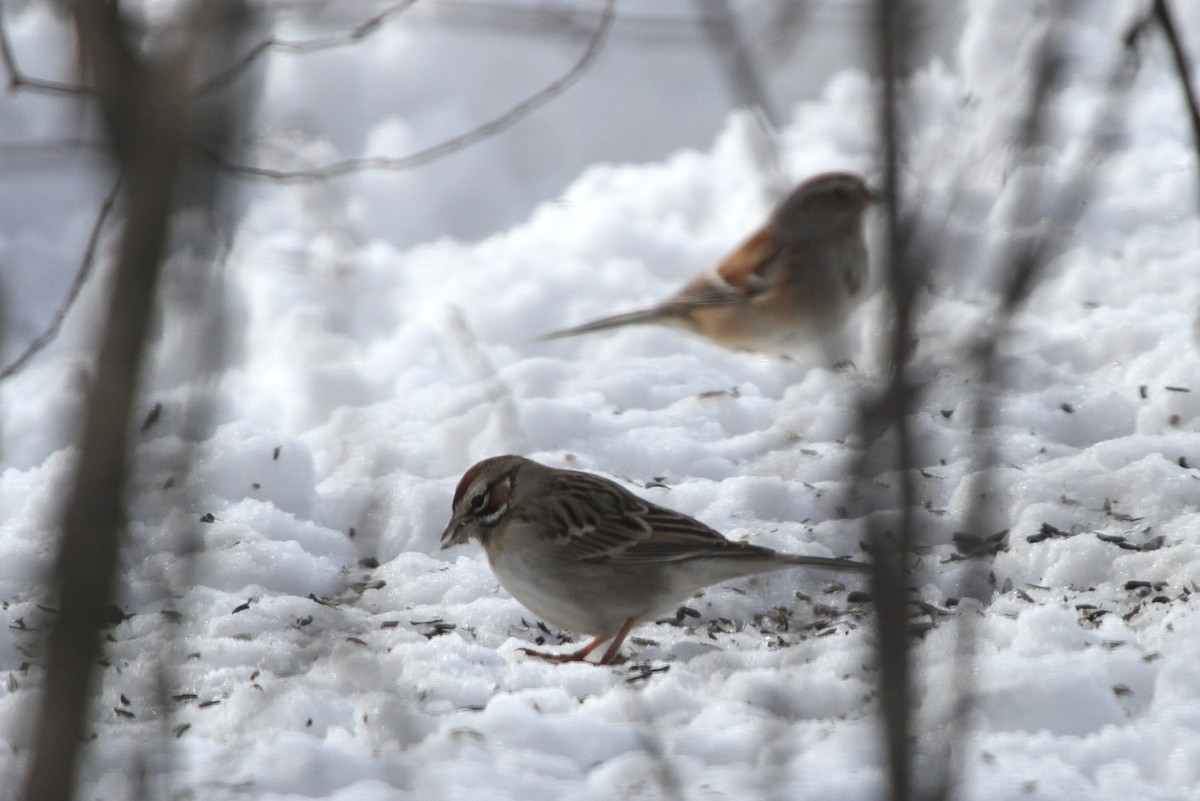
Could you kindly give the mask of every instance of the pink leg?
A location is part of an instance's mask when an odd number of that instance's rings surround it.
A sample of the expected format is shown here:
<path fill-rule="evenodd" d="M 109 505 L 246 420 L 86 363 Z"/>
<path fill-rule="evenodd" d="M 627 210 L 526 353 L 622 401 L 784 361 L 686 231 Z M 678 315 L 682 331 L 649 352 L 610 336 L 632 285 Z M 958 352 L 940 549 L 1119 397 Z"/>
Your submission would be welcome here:
<path fill-rule="evenodd" d="M 617 654 L 619 649 L 635 622 L 636 617 L 630 617 L 625 622 L 614 638 L 612 643 L 607 650 L 600 661 L 600 664 L 605 665 L 609 664 Z"/>
<path fill-rule="evenodd" d="M 583 661 L 600 645 L 608 640 L 608 637 L 598 637 L 577 651 L 566 654 L 552 654 L 524 648 L 518 649 L 524 654 L 555 663 L 561 663 Z M 607 665 L 612 661 L 635 622 L 635 618 L 630 617 L 622 626 L 615 636 L 612 643 L 606 651 L 598 664 Z"/>
<path fill-rule="evenodd" d="M 609 638 L 598 637 L 579 650 L 566 654 L 555 654 L 537 651 L 526 648 L 519 648 L 521 653 L 554 663 L 561 663 L 577 661 L 585 661 L 587 656 Z"/>

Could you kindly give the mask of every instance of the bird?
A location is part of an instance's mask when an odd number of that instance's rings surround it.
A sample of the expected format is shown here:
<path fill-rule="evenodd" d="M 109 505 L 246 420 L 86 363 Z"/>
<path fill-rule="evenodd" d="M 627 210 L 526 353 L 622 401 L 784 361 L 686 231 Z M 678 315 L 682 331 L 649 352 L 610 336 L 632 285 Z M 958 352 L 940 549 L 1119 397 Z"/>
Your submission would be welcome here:
<path fill-rule="evenodd" d="M 611 641 L 598 663 L 610 665 L 633 626 L 669 615 L 700 589 L 727 580 L 792 567 L 806 567 L 866 573 L 871 566 L 849 559 L 787 554 L 749 543 L 733 541 L 696 519 L 642 499 L 614 481 L 590 473 L 549 467 L 519 455 L 500 455 L 477 462 L 464 473 L 455 490 L 450 521 L 441 536 L 442 549 L 478 540 L 502 588 L 541 619 L 559 628 L 589 634 L 595 639 L 574 652 L 559 655 L 521 648 L 528 655 L 556 663 L 583 661 L 603 643 Z"/>
<path fill-rule="evenodd" d="M 846 172 L 828 172 L 806 179 L 778 204 L 764 225 L 751 235 L 712 271 L 701 273 L 669 298 L 653 306 L 609 316 L 542 335 L 539 342 L 637 324 L 662 324 L 698 334 L 728 348 L 755 351 L 785 351 L 817 340 L 838 329 L 863 298 L 868 277 L 868 256 L 863 232 L 864 210 L 882 197 L 859 176 Z"/>

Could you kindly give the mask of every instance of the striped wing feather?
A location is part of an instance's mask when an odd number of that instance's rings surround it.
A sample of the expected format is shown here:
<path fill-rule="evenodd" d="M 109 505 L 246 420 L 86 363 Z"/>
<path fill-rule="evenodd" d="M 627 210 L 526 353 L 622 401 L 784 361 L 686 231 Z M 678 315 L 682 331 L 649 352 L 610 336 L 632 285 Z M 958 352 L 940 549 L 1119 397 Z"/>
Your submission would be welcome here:
<path fill-rule="evenodd" d="M 676 561 L 713 556 L 744 556 L 754 559 L 774 552 L 751 544 L 732 542 L 713 529 L 690 517 L 640 499 L 610 480 L 581 473 L 565 472 L 556 477 L 557 488 L 547 494 L 548 518 L 554 522 L 550 535 L 567 556 L 590 562 L 653 562 Z"/>

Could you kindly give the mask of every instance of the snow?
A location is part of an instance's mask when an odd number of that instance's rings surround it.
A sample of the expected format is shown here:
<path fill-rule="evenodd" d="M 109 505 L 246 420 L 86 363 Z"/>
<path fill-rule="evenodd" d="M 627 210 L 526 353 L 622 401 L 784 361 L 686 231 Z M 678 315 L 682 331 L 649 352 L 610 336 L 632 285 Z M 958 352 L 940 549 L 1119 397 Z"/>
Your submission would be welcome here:
<path fill-rule="evenodd" d="M 636 628 L 617 667 L 537 662 L 519 649 L 567 642 L 503 593 L 476 546 L 438 550 L 457 477 L 478 458 L 507 452 L 615 478 L 642 496 L 695 516 L 732 536 L 799 553 L 860 555 L 867 520 L 895 520 L 897 474 L 873 475 L 853 507 L 845 479 L 866 446 L 854 429 L 854 398 L 881 385 L 888 335 L 880 297 L 863 305 L 844 337 L 855 368 L 834 370 L 818 351 L 785 359 L 731 352 L 669 330 L 639 329 L 540 344 L 539 333 L 660 298 L 738 243 L 768 208 L 750 151 L 751 118 L 727 109 L 718 69 L 696 28 L 675 26 L 666 44 L 639 41 L 632 16 L 693 13 L 686 2 L 625 4 L 611 43 L 582 83 L 498 139 L 411 172 L 370 172 L 310 185 L 244 184 L 220 282 L 201 286 L 179 252 L 163 289 L 170 301 L 215 295 L 228 301 L 216 322 L 184 309 L 163 318 L 138 422 L 160 403 L 158 418 L 139 433 L 119 605 L 130 617 L 112 628 L 82 776 L 84 798 L 130 798 L 144 768 L 152 791 L 198 799 L 868 798 L 884 788 L 871 607 L 850 598 L 863 580 L 794 570 L 709 588 L 677 620 Z M 917 593 L 932 611 L 914 657 L 921 746 L 948 736 L 960 618 L 973 623 L 978 639 L 969 737 L 962 741 L 964 799 L 1195 799 L 1200 791 L 1200 362 L 1196 343 L 1197 163 L 1162 40 L 1144 47 L 1122 138 L 1097 171 L 1086 206 L 1000 348 L 993 468 L 978 470 L 970 427 L 978 389 L 962 355 L 995 309 L 999 255 L 1009 242 L 1023 176 L 1041 175 L 1054 193 L 1070 186 L 1123 29 L 1140 3 L 1079 4 L 1064 35 L 1075 65 L 1054 96 L 1049 136 L 1036 167 L 1015 165 L 1010 136 L 1025 102 L 1012 81 L 1028 70 L 1039 4 L 975 0 L 959 33 L 913 75 L 905 181 L 944 253 L 922 298 L 913 369 L 924 385 L 911 421 L 919 452 Z M 585 37 L 488 32 L 453 24 L 454 4 L 416 6 L 355 48 L 266 59 L 254 157 L 298 164 L 420 148 L 500 111 L 573 63 Z M 54 618 L 43 595 L 70 470 L 88 357 L 105 285 L 103 268 L 88 283 L 54 345 L 0 387 L 0 797 L 12 797 L 30 757 L 29 710 L 43 677 L 39 640 Z M 39 155 L 16 144 L 82 135 L 69 102 L 11 92 L 0 98 L 6 203 L 0 204 L 5 362 L 46 326 L 68 287 L 106 184 L 93 154 Z M 781 139 L 786 173 L 795 179 L 833 168 L 877 174 L 872 79 L 844 56 L 815 77 L 785 58 L 768 76 L 786 103 Z M 4 9 L 12 42 L 29 73 L 68 79 L 70 50 L 62 24 L 42 3 Z M 964 562 L 950 559 L 981 487 L 991 485 L 982 535 L 1008 531 L 982 603 L 963 599 Z M 816 22 L 852 28 L 868 11 L 851 2 L 820 4 Z M 1200 5 L 1172 4 L 1193 51 L 1200 50 Z M 755 36 L 771 19 L 767 3 L 736 4 Z M 221 342 L 219 368 L 206 367 L 197 330 Z M 279 29 L 294 39 L 314 34 L 302 19 L 282 14 Z M 445 84 L 401 80 L 433 65 Z M 343 31 L 348 13 L 311 26 Z"/>

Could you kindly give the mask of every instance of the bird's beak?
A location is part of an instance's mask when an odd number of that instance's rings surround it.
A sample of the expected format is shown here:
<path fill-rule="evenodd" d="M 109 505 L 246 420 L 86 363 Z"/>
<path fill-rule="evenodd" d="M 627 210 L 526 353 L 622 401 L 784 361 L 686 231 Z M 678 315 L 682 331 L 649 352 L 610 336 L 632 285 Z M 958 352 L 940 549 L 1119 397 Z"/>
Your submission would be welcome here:
<path fill-rule="evenodd" d="M 453 516 L 441 536 L 441 548 L 446 549 L 466 542 L 469 538 L 465 531 L 464 521 L 458 516 Z"/>
<path fill-rule="evenodd" d="M 867 186 L 866 188 L 869 200 L 868 202 L 872 204 L 882 203 L 886 199 L 886 195 L 882 190 L 872 186 Z"/>

